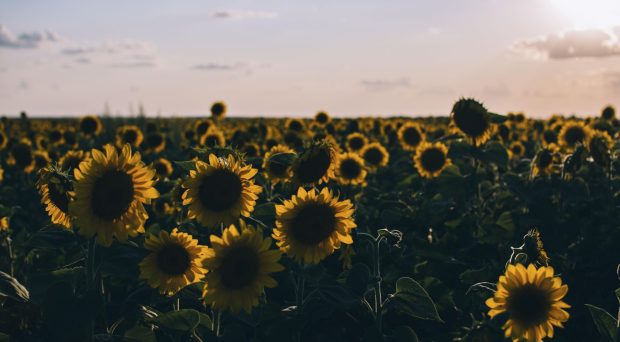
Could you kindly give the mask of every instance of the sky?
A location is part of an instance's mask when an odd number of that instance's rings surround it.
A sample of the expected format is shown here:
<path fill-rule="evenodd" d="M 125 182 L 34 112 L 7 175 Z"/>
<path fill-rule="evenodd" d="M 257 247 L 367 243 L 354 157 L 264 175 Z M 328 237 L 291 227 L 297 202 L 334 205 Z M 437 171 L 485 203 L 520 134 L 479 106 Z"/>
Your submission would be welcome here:
<path fill-rule="evenodd" d="M 461 97 L 476 97 L 495 113 L 523 111 L 530 117 L 546 117 L 556 113 L 596 116 L 608 103 L 620 107 L 620 0 L 286 0 L 189 0 L 185 1 L 137 0 L 84 1 L 80 0 L 4 0 L 0 2 L 0 114 L 17 115 L 21 110 L 36 116 L 76 116 L 108 110 L 112 115 L 136 115 L 141 104 L 147 115 L 205 115 L 214 101 L 226 101 L 231 116 L 310 116 L 322 109 L 334 116 L 448 115 L 453 103 Z"/>

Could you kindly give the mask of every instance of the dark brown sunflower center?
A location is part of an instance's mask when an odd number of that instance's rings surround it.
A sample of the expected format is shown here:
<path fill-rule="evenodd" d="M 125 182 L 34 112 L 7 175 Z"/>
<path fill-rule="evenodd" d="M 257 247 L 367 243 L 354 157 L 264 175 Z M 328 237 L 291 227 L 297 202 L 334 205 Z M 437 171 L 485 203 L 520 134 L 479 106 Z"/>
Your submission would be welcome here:
<path fill-rule="evenodd" d="M 549 294 L 542 289 L 531 284 L 527 284 L 512 290 L 507 299 L 507 310 L 514 321 L 523 326 L 530 326 L 539 324 L 546 321 L 551 307 L 551 301 L 549 297 Z"/>
<path fill-rule="evenodd" d="M 327 204 L 319 203 L 307 203 L 299 209 L 297 214 L 291 223 L 291 233 L 295 240 L 307 245 L 315 245 L 325 240 L 333 233 L 336 228 L 336 219 L 334 209 Z"/>
<path fill-rule="evenodd" d="M 48 137 L 50 141 L 50 142 L 54 143 L 60 141 L 62 138 L 62 134 L 60 131 L 56 130 L 54 130 L 49 133 Z"/>
<path fill-rule="evenodd" d="M 64 158 L 61 166 L 63 170 L 72 170 L 78 167 L 79 163 L 83 160 L 82 159 L 76 156 L 68 156 Z"/>
<path fill-rule="evenodd" d="M 514 154 L 518 155 L 522 155 L 524 151 L 523 148 L 523 146 L 519 144 L 514 144 L 511 149 Z"/>
<path fill-rule="evenodd" d="M 327 122 L 329 118 L 327 114 L 322 112 L 321 112 L 316 115 L 316 121 L 322 124 L 326 123 Z"/>
<path fill-rule="evenodd" d="M 113 170 L 105 173 L 96 180 L 92 188 L 91 201 L 92 210 L 96 216 L 105 220 L 113 220 L 119 218 L 129 209 L 131 204 L 134 199 L 134 188 L 132 176 L 123 171 L 117 170 Z"/>
<path fill-rule="evenodd" d="M 183 246 L 174 244 L 169 244 L 162 247 L 157 253 L 157 257 L 156 257 L 158 269 L 167 275 L 171 276 L 175 276 L 183 274 L 190 268 L 191 264 L 190 256 L 187 250 Z"/>
<path fill-rule="evenodd" d="M 216 116 L 220 116 L 224 114 L 225 109 L 225 105 L 221 103 L 217 103 L 212 106 L 211 111 L 212 115 Z"/>
<path fill-rule="evenodd" d="M 48 185 L 48 192 L 50 201 L 64 213 L 68 213 L 69 197 L 67 193 L 60 188 L 60 185 L 50 182 Z"/>
<path fill-rule="evenodd" d="M 207 131 L 211 125 L 208 121 L 203 121 L 196 126 L 196 132 L 199 136 L 202 135 L 207 132 Z"/>
<path fill-rule="evenodd" d="M 249 145 L 245 145 L 243 151 L 247 157 L 255 157 L 258 155 L 258 151 L 255 145 L 251 144 L 247 144 Z"/>
<path fill-rule="evenodd" d="M 570 146 L 572 146 L 579 142 L 583 141 L 585 137 L 585 133 L 582 127 L 578 126 L 572 126 L 567 129 L 565 133 L 564 138 L 565 142 Z"/>
<path fill-rule="evenodd" d="M 403 139 L 408 145 L 412 146 L 416 146 L 420 143 L 422 138 L 420 133 L 417 128 L 413 127 L 409 127 L 404 130 L 403 135 Z"/>
<path fill-rule="evenodd" d="M 482 136 L 487 129 L 489 124 L 483 111 L 469 109 L 460 111 L 454 113 L 454 121 L 457 127 L 467 135 L 471 137 L 477 137 Z"/>
<path fill-rule="evenodd" d="M 552 162 L 552 155 L 550 151 L 546 150 L 542 150 L 538 155 L 536 166 L 541 169 L 546 169 Z"/>
<path fill-rule="evenodd" d="M 358 137 L 352 137 L 352 138 L 348 140 L 348 144 L 351 149 L 355 151 L 359 150 L 360 149 L 364 146 L 364 141 L 362 138 Z"/>
<path fill-rule="evenodd" d="M 98 126 L 98 122 L 93 118 L 87 117 L 89 118 L 84 118 L 80 123 L 80 129 L 83 133 L 88 134 L 92 134 L 97 131 Z"/>
<path fill-rule="evenodd" d="M 205 208 L 216 212 L 220 212 L 228 210 L 238 202 L 242 194 L 242 184 L 239 176 L 230 170 L 221 169 L 215 171 L 211 174 L 204 177 L 200 186 L 198 196 L 200 201 Z"/>
<path fill-rule="evenodd" d="M 288 127 L 289 129 L 294 131 L 299 132 L 303 129 L 303 125 L 300 121 L 296 120 L 292 120 L 289 124 Z"/>
<path fill-rule="evenodd" d="M 222 284 L 226 287 L 234 290 L 243 288 L 253 283 L 256 279 L 259 272 L 260 264 L 259 256 L 255 250 L 247 246 L 239 246 L 231 249 L 224 257 L 218 270 L 220 275 Z"/>
<path fill-rule="evenodd" d="M 380 165 L 383 160 L 384 156 L 382 152 L 377 148 L 371 148 L 367 150 L 366 150 L 363 156 L 366 162 L 367 162 L 371 165 Z"/>
<path fill-rule="evenodd" d="M 158 133 L 152 133 L 148 135 L 146 141 L 148 146 L 152 148 L 154 148 L 158 147 L 162 144 L 164 140 L 162 135 Z"/>
<path fill-rule="evenodd" d="M 339 169 L 340 173 L 344 178 L 349 179 L 355 179 L 360 176 L 362 169 L 361 165 L 355 160 L 353 159 L 343 159 L 345 160 L 341 161 Z"/>
<path fill-rule="evenodd" d="M 269 175 L 280 178 L 283 178 L 287 176 L 288 166 L 283 163 L 276 161 L 272 159 L 269 159 L 267 164 L 267 168 Z"/>
<path fill-rule="evenodd" d="M 326 174 L 332 162 L 330 152 L 328 147 L 322 147 L 316 149 L 308 154 L 308 157 L 300 159 L 295 170 L 296 178 L 302 183 L 313 183 L 318 181 Z"/>
<path fill-rule="evenodd" d="M 546 143 L 557 143 L 557 134 L 555 131 L 551 130 L 545 130 L 543 133 L 543 138 Z"/>
<path fill-rule="evenodd" d="M 421 163 L 425 170 L 433 172 L 440 170 L 444 166 L 446 162 L 446 157 L 442 150 L 435 148 L 430 148 L 422 152 L 421 158 Z"/>
<path fill-rule="evenodd" d="M 132 129 L 128 129 L 124 131 L 122 137 L 123 137 L 123 141 L 130 144 L 134 144 L 136 141 L 138 137 L 138 133 L 136 130 Z"/>
<path fill-rule="evenodd" d="M 165 176 L 168 175 L 169 171 L 168 165 L 166 163 L 162 162 L 157 162 L 154 164 L 154 168 L 157 174 Z"/>
<path fill-rule="evenodd" d="M 204 140 L 204 145 L 209 146 L 218 146 L 220 145 L 220 141 L 218 135 L 214 134 L 210 134 L 206 136 Z"/>
<path fill-rule="evenodd" d="M 29 166 L 33 162 L 33 157 L 31 149 L 28 145 L 20 143 L 12 148 L 11 154 L 15 160 L 17 166 L 21 168 L 25 168 Z"/>

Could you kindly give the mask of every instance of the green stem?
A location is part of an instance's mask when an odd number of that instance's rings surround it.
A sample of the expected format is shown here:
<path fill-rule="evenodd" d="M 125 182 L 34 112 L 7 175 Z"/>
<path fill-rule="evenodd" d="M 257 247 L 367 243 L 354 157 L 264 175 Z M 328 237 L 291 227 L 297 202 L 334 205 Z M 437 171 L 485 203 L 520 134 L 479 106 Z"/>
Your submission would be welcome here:
<path fill-rule="evenodd" d="M 375 321 L 380 335 L 382 331 L 382 299 L 381 282 L 380 259 L 380 245 L 382 238 L 377 238 L 373 244 L 374 262 L 373 272 L 376 280 L 375 287 L 374 286 L 375 300 L 374 306 L 375 312 Z"/>
<path fill-rule="evenodd" d="M 95 253 L 96 243 L 94 238 L 91 238 L 87 243 L 87 256 L 86 261 L 87 265 L 86 272 L 86 281 L 87 293 L 90 293 L 93 289 L 95 262 Z M 91 318 L 88 326 L 87 337 L 87 341 L 93 341 L 94 333 L 94 327 L 95 323 L 91 316 Z"/>
<path fill-rule="evenodd" d="M 15 276 L 14 267 L 14 256 L 12 246 L 12 240 L 10 236 L 7 231 L 7 234 L 5 238 L 5 239 L 7 247 L 7 250 L 9 258 L 10 271 L 10 275 L 13 277 Z"/>

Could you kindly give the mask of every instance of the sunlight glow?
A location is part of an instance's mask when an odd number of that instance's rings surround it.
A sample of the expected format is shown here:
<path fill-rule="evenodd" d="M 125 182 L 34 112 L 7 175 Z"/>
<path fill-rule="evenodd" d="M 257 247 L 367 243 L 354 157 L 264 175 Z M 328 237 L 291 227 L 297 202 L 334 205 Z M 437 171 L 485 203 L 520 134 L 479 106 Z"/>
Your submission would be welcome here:
<path fill-rule="evenodd" d="M 574 24 L 575 28 L 585 29 L 588 28 L 608 28 L 612 26 L 620 25 L 620 0 L 549 0 L 562 16 L 564 16 Z"/>

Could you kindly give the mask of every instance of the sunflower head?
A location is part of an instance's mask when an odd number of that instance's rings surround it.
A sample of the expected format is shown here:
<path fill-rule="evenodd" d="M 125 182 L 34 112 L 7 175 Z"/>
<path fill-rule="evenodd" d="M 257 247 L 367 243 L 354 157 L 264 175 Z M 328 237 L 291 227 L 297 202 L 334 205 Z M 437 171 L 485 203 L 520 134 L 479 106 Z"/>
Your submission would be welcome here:
<path fill-rule="evenodd" d="M 339 155 L 336 165 L 336 170 L 335 172 L 338 183 L 345 185 L 365 185 L 365 180 L 367 173 L 364 163 L 364 160 L 358 155 L 354 153 L 348 152 Z"/>
<path fill-rule="evenodd" d="M 173 167 L 171 162 L 168 160 L 164 158 L 160 158 L 155 161 L 154 161 L 152 166 L 155 171 L 157 176 L 161 178 L 166 178 L 171 176 L 173 171 Z"/>
<path fill-rule="evenodd" d="M 300 185 L 309 185 L 327 183 L 330 179 L 334 178 L 334 171 L 337 155 L 333 145 L 324 140 L 313 143 L 308 149 L 303 152 L 293 165 L 293 177 L 295 182 Z"/>
<path fill-rule="evenodd" d="M 400 144 L 405 150 L 410 151 L 415 151 L 418 146 L 425 140 L 425 136 L 421 128 L 417 123 L 409 121 L 405 123 L 399 128 L 398 133 L 398 137 Z"/>
<path fill-rule="evenodd" d="M 215 127 L 216 126 L 212 126 L 206 131 L 207 132 L 200 137 L 200 144 L 207 147 L 224 147 L 226 143 L 225 137 L 222 131 Z"/>
<path fill-rule="evenodd" d="M 189 205 L 189 218 L 195 218 L 203 225 L 209 227 L 216 227 L 222 224 L 228 225 L 237 221 L 240 216 L 248 217 L 253 210 L 262 188 L 254 183 L 254 177 L 258 171 L 250 165 L 246 165 L 232 155 L 228 155 L 226 158 L 218 157 L 211 153 L 208 157 L 208 162 L 196 161 L 195 170 L 190 171 L 189 177 L 183 183 L 182 187 L 186 189 L 182 196 L 183 205 Z"/>
<path fill-rule="evenodd" d="M 607 132 L 599 131 L 594 131 L 589 138 L 587 142 L 586 147 L 590 153 L 594 161 L 600 166 L 604 168 L 608 168 L 611 163 L 611 155 L 610 150 L 613 145 L 613 141 Z"/>
<path fill-rule="evenodd" d="M 134 125 L 125 125 L 117 128 L 116 143 L 117 147 L 122 148 L 125 144 L 129 144 L 133 147 L 138 147 L 142 143 L 143 137 L 142 130 L 141 132 L 140 128 Z"/>
<path fill-rule="evenodd" d="M 474 145 L 478 146 L 485 143 L 490 138 L 492 131 L 492 126 L 487 109 L 486 109 L 482 103 L 470 98 L 463 98 L 456 102 L 453 107 L 451 115 L 452 122 L 458 131 L 467 136 Z"/>
<path fill-rule="evenodd" d="M 49 165 L 51 161 L 51 160 L 47 151 L 43 150 L 38 150 L 33 152 L 33 154 L 35 170 L 39 170 Z"/>
<path fill-rule="evenodd" d="M 220 101 L 213 103 L 210 109 L 211 114 L 213 118 L 217 120 L 221 119 L 225 116 L 227 111 L 227 107 L 225 103 Z"/>
<path fill-rule="evenodd" d="M 494 296 L 486 300 L 485 304 L 490 308 L 488 314 L 492 318 L 500 314 L 508 314 L 508 320 L 503 326 L 505 337 L 510 338 L 514 341 L 524 340 L 538 342 L 547 337 L 553 337 L 555 327 L 563 327 L 563 323 L 569 319 L 569 313 L 564 310 L 571 306 L 562 301 L 568 290 L 568 285 L 562 285 L 562 281 L 559 277 L 555 277 L 553 268 L 542 266 L 538 269 L 531 263 L 527 268 L 521 264 L 508 266 L 504 275 L 500 276 Z"/>
<path fill-rule="evenodd" d="M 610 105 L 604 108 L 601 113 L 601 117 L 605 120 L 609 121 L 615 118 L 615 114 L 616 112 L 614 107 Z"/>
<path fill-rule="evenodd" d="M 316 123 L 323 126 L 327 124 L 331 121 L 331 117 L 330 116 L 327 112 L 323 111 L 320 111 L 316 113 L 314 118 Z"/>
<path fill-rule="evenodd" d="M 247 142 L 249 143 L 245 143 L 241 149 L 241 151 L 246 157 L 251 158 L 255 158 L 259 156 L 260 154 L 260 146 L 257 144 L 253 142 Z"/>
<path fill-rule="evenodd" d="M 517 140 L 512 142 L 509 147 L 508 150 L 511 158 L 513 158 L 517 159 L 521 157 L 525 154 L 526 150 L 525 146 L 522 141 Z"/>
<path fill-rule="evenodd" d="M 282 252 L 286 253 L 295 260 L 308 264 L 316 264 L 332 253 L 343 244 L 353 244 L 351 232 L 356 226 L 352 216 L 354 212 L 352 203 L 348 200 L 341 201 L 325 187 L 319 192 L 314 189 L 307 191 L 300 187 L 295 195 L 289 200 L 285 200 L 282 205 L 276 205 L 276 227 L 273 231 L 273 236 Z"/>
<path fill-rule="evenodd" d="M 356 132 L 348 135 L 346 139 L 346 147 L 349 151 L 354 152 L 358 152 L 368 144 L 368 138 L 364 135 L 358 132 Z"/>
<path fill-rule="evenodd" d="M 89 153 L 85 152 L 81 150 L 70 150 L 65 153 L 65 155 L 60 158 L 59 164 L 62 170 L 68 170 L 72 172 L 72 170 L 78 167 L 81 162 L 89 158 L 90 158 Z"/>
<path fill-rule="evenodd" d="M 12 145 L 9 151 L 9 157 L 6 164 L 13 165 L 27 173 L 32 172 L 35 168 L 35 161 L 34 154 L 32 150 L 32 145 L 28 139 L 22 139 L 14 145 Z"/>
<path fill-rule="evenodd" d="M 265 287 L 272 288 L 277 286 L 277 282 L 271 277 L 271 273 L 280 271 L 285 268 L 278 263 L 281 257 L 280 251 L 271 249 L 271 238 L 263 238 L 262 231 L 246 225 L 240 221 L 238 230 L 235 225 L 231 225 L 222 231 L 222 236 L 210 235 L 211 247 L 208 251 L 203 265 L 208 269 L 203 290 L 203 297 L 205 302 L 217 310 L 224 310 L 236 313 L 242 310 L 250 313 L 253 307 L 257 306 L 260 297 L 264 292 Z"/>
<path fill-rule="evenodd" d="M 291 162 L 295 155 L 295 151 L 288 147 L 289 146 L 279 144 L 279 145 L 274 146 L 265 154 L 262 166 L 266 178 L 275 184 L 279 182 L 285 182 L 289 180 L 291 176 Z"/>
<path fill-rule="evenodd" d="M 569 151 L 573 151 L 578 144 L 585 144 L 588 140 L 591 134 L 591 130 L 589 127 L 585 126 L 583 122 L 579 121 L 568 121 L 562 125 L 562 127 L 558 137 L 560 145 Z"/>
<path fill-rule="evenodd" d="M 559 150 L 556 144 L 550 144 L 545 147 L 539 150 L 536 154 L 532 161 L 532 168 L 533 176 L 550 174 L 553 170 L 553 166 L 556 161 Z"/>
<path fill-rule="evenodd" d="M 205 119 L 203 120 L 199 120 L 195 121 L 193 127 L 193 131 L 195 136 L 200 137 L 206 133 L 209 128 L 213 126 L 213 122 L 211 120 Z"/>
<path fill-rule="evenodd" d="M 388 165 L 390 155 L 386 148 L 377 142 L 373 142 L 366 145 L 360 152 L 360 154 L 364 160 L 366 165 L 370 170 L 375 171 Z"/>
<path fill-rule="evenodd" d="M 3 130 L 0 129 L 0 151 L 4 150 L 8 143 L 8 139 L 6 135 Z"/>
<path fill-rule="evenodd" d="M 114 236 L 120 241 L 126 241 L 129 236 L 134 236 L 144 232 L 143 224 L 148 217 L 143 204 L 150 204 L 152 199 L 159 197 L 159 193 L 154 187 L 154 181 L 155 171 L 144 166 L 139 153 L 132 153 L 130 145 L 126 144 L 119 153 L 112 145 L 105 145 L 103 151 L 95 149 L 91 151 L 92 158 L 81 162 L 73 172 L 76 181 L 74 185 L 75 199 L 69 205 L 69 212 L 75 219 L 75 223 L 80 234 L 90 238 L 96 235 L 97 242 L 104 246 L 111 246 Z"/>
<path fill-rule="evenodd" d="M 60 225 L 68 229 L 72 228 L 72 219 L 69 213 L 69 205 L 72 194 L 72 185 L 70 181 L 69 176 L 66 172 L 56 169 L 53 165 L 39 170 L 37 184 L 37 188 L 41 197 L 41 202 L 45 207 L 46 211 L 50 217 L 52 223 Z"/>
<path fill-rule="evenodd" d="M 176 228 L 170 233 L 162 230 L 158 235 L 151 235 L 145 240 L 144 245 L 151 253 L 144 258 L 139 264 L 140 270 L 140 278 L 145 279 L 150 286 L 158 289 L 162 294 L 173 295 L 186 286 L 201 281 L 207 272 L 203 265 L 204 258 L 208 248 L 198 244 L 198 240 L 193 238 L 190 234 L 179 232 Z"/>
<path fill-rule="evenodd" d="M 440 142 L 428 143 L 430 142 L 422 142 L 419 146 L 414 157 L 414 164 L 420 175 L 426 178 L 430 179 L 438 177 L 446 167 L 450 165 L 451 161 L 448 157 L 448 150 L 447 146 Z"/>
<path fill-rule="evenodd" d="M 100 120 L 97 116 L 89 115 L 81 118 L 79 124 L 79 131 L 83 134 L 87 136 L 91 136 L 98 135 L 102 130 L 103 126 Z"/>
<path fill-rule="evenodd" d="M 289 118 L 291 119 L 287 119 L 284 126 L 286 130 L 288 130 L 298 132 L 303 132 L 305 128 L 305 123 L 301 119 L 293 118 Z"/>
<path fill-rule="evenodd" d="M 163 151 L 166 147 L 166 140 L 165 135 L 157 131 L 153 131 L 148 133 L 144 141 L 146 149 L 151 152 L 156 153 Z"/>
<path fill-rule="evenodd" d="M 558 134 L 555 130 L 551 129 L 545 129 L 542 134 L 542 141 L 544 145 L 555 144 L 559 143 L 558 142 Z"/>
<path fill-rule="evenodd" d="M 529 231 L 523 238 L 523 252 L 528 256 L 528 260 L 538 266 L 549 266 L 549 258 L 544 248 L 540 232 L 535 228 Z"/>

